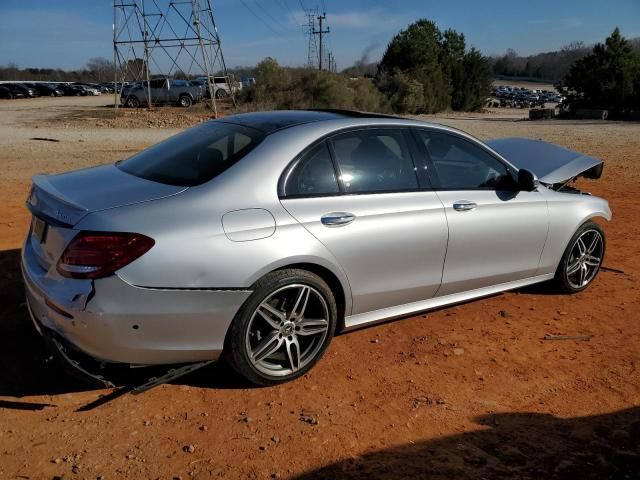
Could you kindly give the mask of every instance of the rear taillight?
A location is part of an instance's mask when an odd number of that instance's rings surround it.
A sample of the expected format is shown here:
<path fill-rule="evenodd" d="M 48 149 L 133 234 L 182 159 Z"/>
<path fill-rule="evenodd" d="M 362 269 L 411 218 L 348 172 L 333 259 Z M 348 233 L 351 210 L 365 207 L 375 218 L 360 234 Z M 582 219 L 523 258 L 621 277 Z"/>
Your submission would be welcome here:
<path fill-rule="evenodd" d="M 135 260 L 152 248 L 155 243 L 153 239 L 141 234 L 131 233 L 91 232 L 81 232 L 70 242 L 58 262 L 57 267 L 58 272 L 65 277 L 91 279 L 106 277 Z"/>

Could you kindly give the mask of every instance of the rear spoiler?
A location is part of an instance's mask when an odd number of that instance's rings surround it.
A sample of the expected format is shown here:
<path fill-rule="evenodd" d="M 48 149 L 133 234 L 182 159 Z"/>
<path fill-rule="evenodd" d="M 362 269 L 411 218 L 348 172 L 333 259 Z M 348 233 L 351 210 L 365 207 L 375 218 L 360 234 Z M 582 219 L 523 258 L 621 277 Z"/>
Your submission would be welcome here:
<path fill-rule="evenodd" d="M 33 184 L 26 205 L 32 214 L 41 218 L 54 225 L 64 227 L 70 227 L 74 225 L 88 213 L 88 210 L 78 206 L 53 186 L 49 181 L 47 175 L 37 175 L 33 177 Z"/>

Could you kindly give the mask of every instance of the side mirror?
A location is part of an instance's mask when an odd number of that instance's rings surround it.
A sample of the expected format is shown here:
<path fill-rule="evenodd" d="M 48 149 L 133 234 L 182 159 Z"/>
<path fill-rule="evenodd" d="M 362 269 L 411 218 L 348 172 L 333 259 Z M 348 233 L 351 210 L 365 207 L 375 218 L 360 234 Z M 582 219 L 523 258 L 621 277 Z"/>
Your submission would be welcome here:
<path fill-rule="evenodd" d="M 524 191 L 532 191 L 539 187 L 539 181 L 536 175 L 532 172 L 523 168 L 518 171 L 518 177 L 517 181 L 519 190 Z"/>

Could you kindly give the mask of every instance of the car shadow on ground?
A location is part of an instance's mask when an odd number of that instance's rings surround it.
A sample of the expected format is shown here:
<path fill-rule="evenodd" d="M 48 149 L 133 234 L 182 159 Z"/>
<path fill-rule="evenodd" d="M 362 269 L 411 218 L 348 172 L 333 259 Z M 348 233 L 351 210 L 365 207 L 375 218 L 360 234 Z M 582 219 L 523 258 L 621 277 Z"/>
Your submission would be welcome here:
<path fill-rule="evenodd" d="M 404 479 L 516 479 L 582 480 L 635 479 L 640 475 L 640 406 L 608 414 L 588 417 L 560 418 L 551 415 L 532 413 L 512 413 L 485 415 L 474 420 L 485 428 L 477 431 L 428 440 L 372 452 L 322 467 L 298 476 L 297 480 L 328 479 L 342 480 L 369 479 L 399 480 Z"/>
<path fill-rule="evenodd" d="M 51 395 L 96 390 L 96 386 L 68 373 L 65 365 L 50 355 L 43 341 L 34 328 L 27 309 L 20 269 L 20 249 L 0 251 L 0 396 L 15 397 L 22 397 L 38 395 Z M 179 379 L 175 383 L 192 386 L 223 389 L 228 388 L 249 388 L 249 384 L 245 383 L 222 362 L 218 362 Z M 140 368 L 132 370 L 127 377 L 127 385 L 143 384 L 149 377 L 164 373 L 163 368 L 153 369 Z M 0 408 L 35 409 L 32 404 L 10 401 L 1 401 Z"/>

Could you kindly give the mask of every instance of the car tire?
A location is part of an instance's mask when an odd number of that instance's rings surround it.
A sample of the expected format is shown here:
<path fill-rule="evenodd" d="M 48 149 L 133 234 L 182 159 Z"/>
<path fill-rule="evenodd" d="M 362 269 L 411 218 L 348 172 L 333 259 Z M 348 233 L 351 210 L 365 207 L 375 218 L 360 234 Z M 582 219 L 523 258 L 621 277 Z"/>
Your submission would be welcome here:
<path fill-rule="evenodd" d="M 309 371 L 323 355 L 334 334 L 337 320 L 337 307 L 334 295 L 327 283 L 319 276 L 305 270 L 295 269 L 285 269 L 269 273 L 254 284 L 252 293 L 237 313 L 227 333 L 223 356 L 236 372 L 252 383 L 261 386 L 274 385 L 295 379 Z"/>
<path fill-rule="evenodd" d="M 215 91 L 215 95 L 216 99 L 223 99 L 228 97 L 229 95 L 227 91 L 221 88 Z"/>
<path fill-rule="evenodd" d="M 188 108 L 192 106 L 193 102 L 192 98 L 190 96 L 186 95 L 182 95 L 179 99 L 179 105 L 184 108 Z"/>
<path fill-rule="evenodd" d="M 587 221 L 578 228 L 567 245 L 557 269 L 554 281 L 561 291 L 568 293 L 577 293 L 587 288 L 597 276 L 603 261 L 606 248 L 606 240 L 602 228 L 596 223 L 592 221 Z"/>
<path fill-rule="evenodd" d="M 137 108 L 140 106 L 140 102 L 138 98 L 133 95 L 129 95 L 126 100 L 125 105 L 130 108 Z"/>

